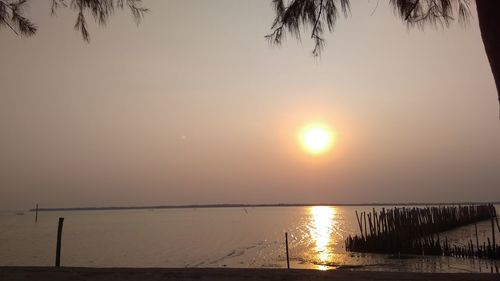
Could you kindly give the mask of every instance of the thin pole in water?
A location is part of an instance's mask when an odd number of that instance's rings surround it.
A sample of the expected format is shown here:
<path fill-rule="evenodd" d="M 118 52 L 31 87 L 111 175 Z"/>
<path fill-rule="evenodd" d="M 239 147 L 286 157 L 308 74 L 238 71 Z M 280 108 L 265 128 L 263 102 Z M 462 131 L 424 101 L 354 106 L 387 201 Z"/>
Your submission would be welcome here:
<path fill-rule="evenodd" d="M 493 253 L 492 251 L 493 257 L 494 258 L 496 258 L 496 244 L 495 233 L 495 229 L 493 213 L 492 214 L 491 219 L 492 235 L 492 241 L 493 249 L 492 247 Z"/>
<path fill-rule="evenodd" d="M 36 204 L 35 213 L 35 224 L 37 222 L 38 218 L 38 204 Z"/>
<path fill-rule="evenodd" d="M 498 216 L 494 219 L 496 219 L 496 223 L 498 231 L 499 233 L 500 231 L 500 226 L 498 220 Z"/>
<path fill-rule="evenodd" d="M 57 239 L 56 254 L 55 266 L 58 267 L 60 266 L 60 258 L 61 246 L 62 232 L 64 219 L 65 218 L 61 217 L 59 219 L 57 235 Z"/>
<path fill-rule="evenodd" d="M 288 234 L 289 233 L 285 232 L 285 237 L 286 251 L 287 267 L 289 270 L 290 268 L 289 256 L 288 241 Z"/>
<path fill-rule="evenodd" d="M 475 222 L 474 227 L 475 225 L 475 230 L 476 244 L 477 250 L 479 253 L 479 249 L 478 234 L 477 225 Z"/>

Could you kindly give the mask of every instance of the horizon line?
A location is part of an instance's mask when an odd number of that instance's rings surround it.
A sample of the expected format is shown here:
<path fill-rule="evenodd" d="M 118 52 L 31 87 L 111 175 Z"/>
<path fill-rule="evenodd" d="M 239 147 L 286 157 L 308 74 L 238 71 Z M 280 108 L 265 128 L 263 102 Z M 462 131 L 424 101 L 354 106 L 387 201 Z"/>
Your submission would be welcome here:
<path fill-rule="evenodd" d="M 468 205 L 491 204 L 500 204 L 500 201 L 492 201 L 488 202 L 484 201 L 463 201 L 459 202 L 388 202 L 378 203 L 374 202 L 370 203 L 326 203 L 322 204 L 314 203 L 284 203 L 252 204 L 230 203 L 204 204 L 191 204 L 169 205 L 151 205 L 129 206 L 105 206 L 89 207 L 91 206 L 83 207 L 60 207 L 38 208 L 38 211 L 88 211 L 111 210 L 130 210 L 153 209 L 176 209 L 199 208 L 235 208 L 258 207 L 302 207 L 325 206 L 420 206 L 443 205 Z M 28 210 L 30 212 L 36 211 L 36 207 Z"/>

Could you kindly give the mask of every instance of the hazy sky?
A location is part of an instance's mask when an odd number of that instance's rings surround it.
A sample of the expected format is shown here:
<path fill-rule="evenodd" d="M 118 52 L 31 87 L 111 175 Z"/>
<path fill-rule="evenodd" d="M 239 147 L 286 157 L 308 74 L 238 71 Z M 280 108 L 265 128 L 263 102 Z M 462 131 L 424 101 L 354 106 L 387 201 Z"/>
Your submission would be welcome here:
<path fill-rule="evenodd" d="M 151 11 L 140 26 L 135 25 L 128 13 L 118 13 L 104 29 L 90 22 L 91 44 L 84 43 L 73 27 L 76 15 L 66 10 L 51 18 L 49 1 L 36 0 L 27 13 L 40 27 L 38 34 L 30 39 L 17 37 L 7 29 L 0 30 L 0 133 L 0 209 L 33 207 L 36 202 L 45 207 L 168 204 L 233 203 L 321 203 L 500 200 L 500 124 L 496 90 L 480 37 L 474 5 L 472 24 L 465 30 L 456 24 L 449 29 L 408 30 L 382 0 L 372 16 L 377 1 L 353 1 L 351 18 L 339 20 L 333 35 L 326 36 L 327 46 L 320 60 L 311 56 L 312 45 L 306 34 L 301 44 L 289 38 L 281 48 L 273 48 L 265 41 L 274 13 L 270 0 L 211 0 L 143 1 Z M 317 121 L 329 124 L 336 134 L 335 147 L 327 154 L 317 157 L 306 154 L 297 142 L 297 134 L 303 125 Z"/>

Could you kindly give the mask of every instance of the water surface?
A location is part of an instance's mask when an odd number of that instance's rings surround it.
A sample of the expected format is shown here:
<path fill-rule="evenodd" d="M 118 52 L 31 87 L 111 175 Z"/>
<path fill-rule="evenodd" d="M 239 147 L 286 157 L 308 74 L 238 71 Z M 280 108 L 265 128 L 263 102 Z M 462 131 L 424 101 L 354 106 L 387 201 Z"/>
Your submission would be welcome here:
<path fill-rule="evenodd" d="M 342 267 L 360 270 L 380 270 L 442 272 L 490 272 L 492 263 L 482 260 L 419 256 L 407 257 L 352 253 L 345 253 L 344 242 L 347 235 L 358 233 L 355 211 L 371 211 L 372 207 L 347 207 L 317 206 L 309 207 L 202 208 L 182 209 L 40 212 L 38 223 L 34 223 L 34 214 L 28 212 L 20 216 L 13 212 L 0 212 L 0 265 L 53 266 L 58 217 L 64 217 L 62 249 L 62 266 L 115 267 L 276 267 L 286 267 L 284 233 L 289 232 L 289 248 L 292 267 L 326 270 Z M 466 227 L 445 233 L 451 243 L 461 244 L 476 236 L 472 227 Z M 491 224 L 486 221 L 478 224 L 480 242 L 491 236 Z"/>

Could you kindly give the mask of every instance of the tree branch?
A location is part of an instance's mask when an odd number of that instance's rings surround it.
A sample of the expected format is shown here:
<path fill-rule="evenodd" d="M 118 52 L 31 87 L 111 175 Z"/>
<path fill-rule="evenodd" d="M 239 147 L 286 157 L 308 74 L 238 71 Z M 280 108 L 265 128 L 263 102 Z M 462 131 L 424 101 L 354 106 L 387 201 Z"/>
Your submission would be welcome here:
<path fill-rule="evenodd" d="M 419 0 L 416 0 L 414 4 L 413 5 L 413 6 L 408 12 L 405 18 L 406 21 L 410 18 L 411 14 L 416 8 L 419 3 Z"/>
<path fill-rule="evenodd" d="M 316 31 L 317 33 L 317 27 L 320 21 L 321 16 L 323 8 L 323 1 L 325 0 L 321 0 L 319 10 L 318 15 L 314 24 L 312 32 L 311 38 L 315 38 L 315 34 L 317 37 Z"/>
<path fill-rule="evenodd" d="M 10 22 L 4 21 L 4 22 L 17 36 L 21 35 L 8 23 Z"/>

